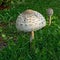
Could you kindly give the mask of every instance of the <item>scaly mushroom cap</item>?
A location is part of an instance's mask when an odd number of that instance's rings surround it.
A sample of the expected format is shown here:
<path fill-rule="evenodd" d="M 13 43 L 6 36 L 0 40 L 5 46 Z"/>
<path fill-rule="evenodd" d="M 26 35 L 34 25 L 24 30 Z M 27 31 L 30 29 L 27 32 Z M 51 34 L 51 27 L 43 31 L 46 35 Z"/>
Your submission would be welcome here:
<path fill-rule="evenodd" d="M 48 8 L 47 11 L 48 16 L 52 16 L 53 14 L 53 9 L 52 8 Z"/>
<path fill-rule="evenodd" d="M 46 25 L 46 23 L 45 19 L 39 12 L 35 11 L 29 9 L 29 10 L 24 11 L 24 12 L 19 15 L 16 21 L 16 26 L 17 30 L 27 32 L 35 31 L 42 28 Z"/>

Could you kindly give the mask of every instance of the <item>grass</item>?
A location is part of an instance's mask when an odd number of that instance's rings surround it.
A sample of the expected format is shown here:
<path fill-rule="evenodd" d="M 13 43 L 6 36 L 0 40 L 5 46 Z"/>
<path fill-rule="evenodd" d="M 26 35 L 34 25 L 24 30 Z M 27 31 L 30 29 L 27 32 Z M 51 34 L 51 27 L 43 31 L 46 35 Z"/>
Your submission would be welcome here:
<path fill-rule="evenodd" d="M 0 49 L 0 60 L 60 60 L 60 17 L 59 19 L 60 15 L 60 0 L 45 0 L 47 1 L 43 0 L 37 0 L 39 1 L 35 0 L 30 1 L 32 0 L 25 0 L 25 1 L 19 4 L 18 3 L 18 2 L 14 4 L 11 4 L 11 9 L 0 10 L 0 38 L 1 36 L 0 40 L 3 40 L 6 44 L 6 46 L 1 48 Z M 18 15 L 22 12 L 27 9 L 32 9 L 37 11 L 43 14 L 43 15 L 46 19 L 47 23 L 48 22 L 48 18 L 46 13 L 46 9 L 49 8 L 51 8 L 49 7 L 53 8 L 54 12 L 54 14 L 52 18 L 52 22 L 51 26 L 48 26 L 48 23 L 46 27 L 42 29 L 35 32 L 35 40 L 34 38 L 35 42 L 35 53 L 33 49 L 30 53 L 29 48 L 29 33 L 19 32 L 17 32 L 17 30 L 15 26 L 15 22 L 17 18 Z"/>

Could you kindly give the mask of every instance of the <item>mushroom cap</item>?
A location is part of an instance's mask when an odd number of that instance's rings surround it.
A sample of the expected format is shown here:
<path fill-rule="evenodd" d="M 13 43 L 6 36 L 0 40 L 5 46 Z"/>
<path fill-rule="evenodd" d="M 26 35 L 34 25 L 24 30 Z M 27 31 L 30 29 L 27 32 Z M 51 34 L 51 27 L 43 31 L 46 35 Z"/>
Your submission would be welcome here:
<path fill-rule="evenodd" d="M 47 11 L 48 16 L 52 16 L 53 14 L 53 9 L 52 8 L 48 8 Z"/>
<path fill-rule="evenodd" d="M 44 17 L 43 18 L 42 14 L 38 13 L 40 12 L 35 11 L 28 9 L 30 10 L 27 10 L 21 13 L 18 17 L 16 21 L 16 26 L 17 30 L 27 32 L 35 31 L 42 28 L 46 25 L 46 21 Z"/>

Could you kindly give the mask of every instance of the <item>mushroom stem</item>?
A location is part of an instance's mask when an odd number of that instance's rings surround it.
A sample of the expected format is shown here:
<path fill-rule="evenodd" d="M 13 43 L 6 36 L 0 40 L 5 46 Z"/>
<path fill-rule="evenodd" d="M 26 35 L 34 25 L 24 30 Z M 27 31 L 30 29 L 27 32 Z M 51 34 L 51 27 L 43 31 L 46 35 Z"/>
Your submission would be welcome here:
<path fill-rule="evenodd" d="M 31 33 L 30 41 L 31 43 L 34 38 L 34 31 L 31 32 Z"/>
<path fill-rule="evenodd" d="M 49 26 L 51 25 L 52 19 L 51 21 L 51 16 L 49 16 Z"/>
<path fill-rule="evenodd" d="M 30 43 L 29 44 L 30 51 L 35 51 L 35 44 L 34 35 L 34 31 L 31 31 Z"/>

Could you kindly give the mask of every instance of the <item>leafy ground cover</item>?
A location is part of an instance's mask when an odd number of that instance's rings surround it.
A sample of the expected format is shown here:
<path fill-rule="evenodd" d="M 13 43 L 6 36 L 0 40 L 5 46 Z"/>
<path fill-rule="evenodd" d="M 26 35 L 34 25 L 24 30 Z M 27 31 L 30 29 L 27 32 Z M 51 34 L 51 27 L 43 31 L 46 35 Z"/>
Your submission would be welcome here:
<path fill-rule="evenodd" d="M 11 8 L 9 9 L 0 10 L 0 60 L 60 60 L 60 0 L 45 0 L 47 1 L 43 0 L 23 0 L 23 3 L 22 0 L 19 4 L 19 0 L 17 0 L 17 2 L 16 0 L 14 4 L 12 1 L 11 6 Z M 48 17 L 46 13 L 46 9 L 51 8 L 49 7 L 53 8 L 54 12 L 54 14 L 52 18 L 52 22 L 51 26 L 48 26 L 48 23 L 47 23 L 46 27 L 42 29 L 35 32 L 35 40 L 34 38 L 35 42 L 35 52 L 32 50 L 30 53 L 29 46 L 29 33 L 19 32 L 17 32 L 17 30 L 15 26 L 15 22 L 17 18 L 18 15 L 22 12 L 27 9 L 32 9 L 37 11 L 41 13 L 45 17 L 47 22 L 48 22 L 48 21 Z"/>

